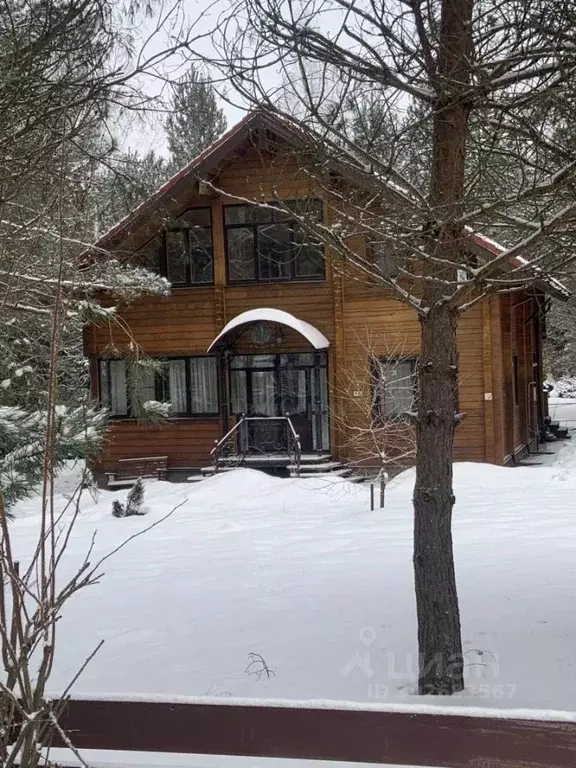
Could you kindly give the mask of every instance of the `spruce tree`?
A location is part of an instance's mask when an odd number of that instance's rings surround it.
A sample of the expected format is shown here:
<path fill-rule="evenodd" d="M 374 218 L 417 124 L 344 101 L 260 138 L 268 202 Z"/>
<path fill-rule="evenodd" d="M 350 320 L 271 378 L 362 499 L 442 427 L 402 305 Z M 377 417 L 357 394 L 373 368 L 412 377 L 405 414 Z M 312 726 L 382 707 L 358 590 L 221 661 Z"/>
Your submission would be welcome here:
<path fill-rule="evenodd" d="M 112 503 L 112 515 L 117 518 L 125 517 L 126 513 L 124 507 L 121 502 L 116 498 Z"/>
<path fill-rule="evenodd" d="M 183 167 L 226 130 L 227 123 L 223 111 L 218 105 L 213 87 L 202 74 L 193 65 L 185 76 L 172 85 L 169 114 L 166 123 L 166 129 L 173 170 Z"/>
<path fill-rule="evenodd" d="M 144 500 L 144 487 L 142 479 L 138 478 L 128 493 L 125 512 L 125 516 L 140 515 L 145 514 L 142 508 Z"/>

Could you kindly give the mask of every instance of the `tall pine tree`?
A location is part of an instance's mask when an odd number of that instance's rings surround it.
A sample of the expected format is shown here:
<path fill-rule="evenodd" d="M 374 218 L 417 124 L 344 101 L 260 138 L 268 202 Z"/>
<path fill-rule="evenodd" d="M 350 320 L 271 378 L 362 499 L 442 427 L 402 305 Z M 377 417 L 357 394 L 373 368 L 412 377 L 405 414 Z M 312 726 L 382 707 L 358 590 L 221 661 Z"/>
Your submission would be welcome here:
<path fill-rule="evenodd" d="M 174 170 L 184 166 L 226 130 L 227 124 L 223 111 L 218 105 L 213 86 L 193 65 L 182 78 L 172 85 L 172 92 L 170 102 L 170 110 L 166 123 L 166 130 L 168 137 L 168 146 L 171 157 L 171 164 Z"/>

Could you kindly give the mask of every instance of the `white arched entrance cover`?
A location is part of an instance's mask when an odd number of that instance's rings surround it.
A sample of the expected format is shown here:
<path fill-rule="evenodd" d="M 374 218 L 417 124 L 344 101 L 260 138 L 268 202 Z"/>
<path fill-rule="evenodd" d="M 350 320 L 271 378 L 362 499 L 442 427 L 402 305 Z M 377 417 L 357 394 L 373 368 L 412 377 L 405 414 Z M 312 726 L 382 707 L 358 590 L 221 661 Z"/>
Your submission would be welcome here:
<path fill-rule="evenodd" d="M 258 308 L 241 313 L 226 324 L 210 345 L 207 351 L 210 353 L 220 346 L 227 336 L 235 330 L 239 330 L 243 326 L 258 322 L 274 322 L 292 328 L 303 336 L 317 350 L 326 350 L 329 346 L 329 340 L 314 326 L 285 311 L 272 308 Z"/>
<path fill-rule="evenodd" d="M 208 347 L 207 353 L 219 352 L 221 379 L 220 390 L 224 397 L 224 432 L 228 433 L 228 417 L 242 418 L 243 427 L 239 436 L 241 452 L 245 454 L 286 454 L 288 441 L 288 420 L 297 433 L 303 453 L 325 451 L 329 449 L 327 353 L 330 343 L 324 334 L 312 325 L 283 310 L 268 308 L 259 308 L 243 312 L 228 322 Z M 256 353 L 234 353 L 234 341 L 250 324 L 272 323 L 291 328 L 303 337 L 313 350 L 281 352 L 276 348 L 267 350 L 261 347 Z M 221 354 L 226 347 L 230 354 Z"/>

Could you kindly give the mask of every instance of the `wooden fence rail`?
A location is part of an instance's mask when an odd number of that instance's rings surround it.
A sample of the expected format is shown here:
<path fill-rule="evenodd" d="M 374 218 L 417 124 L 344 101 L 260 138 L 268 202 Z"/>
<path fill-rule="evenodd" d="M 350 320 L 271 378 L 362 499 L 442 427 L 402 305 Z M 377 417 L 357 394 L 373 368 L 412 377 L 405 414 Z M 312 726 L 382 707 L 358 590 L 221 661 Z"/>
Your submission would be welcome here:
<path fill-rule="evenodd" d="M 241 756 L 315 759 L 448 768 L 576 768 L 576 723 L 570 722 L 427 713 L 260 705 L 124 701 L 71 700 L 60 722 L 73 743 L 80 749 L 122 750 Z M 53 745 L 65 746 L 56 734 Z"/>

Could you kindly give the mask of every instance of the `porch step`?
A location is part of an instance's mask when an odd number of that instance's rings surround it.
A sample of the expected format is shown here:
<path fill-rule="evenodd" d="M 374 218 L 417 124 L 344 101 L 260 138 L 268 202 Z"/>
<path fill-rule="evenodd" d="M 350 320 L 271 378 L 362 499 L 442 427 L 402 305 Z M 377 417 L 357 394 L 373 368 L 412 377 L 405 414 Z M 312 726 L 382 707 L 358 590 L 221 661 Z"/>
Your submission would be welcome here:
<path fill-rule="evenodd" d="M 301 461 L 300 464 L 300 474 L 302 477 L 303 471 L 312 475 L 316 474 L 331 473 L 346 467 L 342 462 L 326 460 L 322 462 L 309 463 Z M 290 472 L 291 477 L 296 473 L 297 466 L 293 464 L 289 464 L 287 468 Z"/>
<path fill-rule="evenodd" d="M 186 480 L 187 483 L 195 483 L 199 482 L 205 478 L 206 476 L 204 473 L 203 475 L 204 469 L 209 469 L 207 468 L 202 469 L 199 474 L 192 475 L 187 477 Z"/>
<path fill-rule="evenodd" d="M 207 466 L 200 469 L 201 477 L 195 476 L 187 479 L 191 482 L 215 475 L 216 474 L 213 466 Z M 232 471 L 236 467 L 230 466 L 221 466 L 218 471 L 218 474 L 220 474 Z"/>
<path fill-rule="evenodd" d="M 316 471 L 309 471 L 307 468 L 298 475 L 291 473 L 290 477 L 309 478 L 319 477 L 323 475 L 330 475 L 331 477 L 350 478 L 354 471 L 350 468 L 342 465 L 340 468 L 322 472 Z"/>

